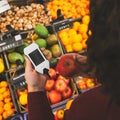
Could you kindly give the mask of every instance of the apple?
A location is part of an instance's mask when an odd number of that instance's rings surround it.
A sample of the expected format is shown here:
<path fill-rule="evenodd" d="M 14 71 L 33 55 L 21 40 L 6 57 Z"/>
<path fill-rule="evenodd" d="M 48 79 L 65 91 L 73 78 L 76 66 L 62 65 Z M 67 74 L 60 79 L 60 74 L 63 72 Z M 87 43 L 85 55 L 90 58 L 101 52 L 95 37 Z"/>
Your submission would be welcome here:
<path fill-rule="evenodd" d="M 67 87 L 67 85 L 64 80 L 60 79 L 57 79 L 55 82 L 55 90 L 60 91 L 58 92 L 63 92 Z"/>
<path fill-rule="evenodd" d="M 60 102 L 62 100 L 62 96 L 61 93 L 55 90 L 51 90 L 48 94 L 50 102 L 53 104 Z"/>
<path fill-rule="evenodd" d="M 50 78 L 55 79 L 57 76 L 55 69 L 51 68 L 49 68 L 48 75 L 49 73 Z"/>
<path fill-rule="evenodd" d="M 72 91 L 70 87 L 68 85 L 67 87 L 62 93 L 63 98 L 65 99 L 69 98 L 72 94 Z"/>
<path fill-rule="evenodd" d="M 60 109 L 56 111 L 56 115 L 59 120 L 63 120 L 64 116 L 64 110 L 62 109 Z"/>
<path fill-rule="evenodd" d="M 63 77 L 65 76 L 59 75 L 57 79 L 61 79 L 64 80 L 67 85 L 69 84 L 70 80 L 70 79 Z"/>
<path fill-rule="evenodd" d="M 56 71 L 60 74 L 65 77 L 72 77 L 75 73 L 76 75 L 76 73 L 78 70 L 78 66 L 73 57 L 74 56 L 64 55 L 62 56 L 61 57 L 58 62 L 56 67 Z"/>
<path fill-rule="evenodd" d="M 45 89 L 48 91 L 52 90 L 54 87 L 55 81 L 52 79 L 48 79 L 46 82 Z"/>

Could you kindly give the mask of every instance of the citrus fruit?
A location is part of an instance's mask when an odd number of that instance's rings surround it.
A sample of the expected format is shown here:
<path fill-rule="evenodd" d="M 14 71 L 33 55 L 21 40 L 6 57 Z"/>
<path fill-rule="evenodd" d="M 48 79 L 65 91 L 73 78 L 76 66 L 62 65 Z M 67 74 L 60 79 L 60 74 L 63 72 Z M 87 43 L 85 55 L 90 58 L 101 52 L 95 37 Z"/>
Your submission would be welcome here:
<path fill-rule="evenodd" d="M 26 105 L 28 103 L 27 100 L 27 94 L 22 94 L 21 96 L 20 94 L 19 101 L 21 105 Z"/>

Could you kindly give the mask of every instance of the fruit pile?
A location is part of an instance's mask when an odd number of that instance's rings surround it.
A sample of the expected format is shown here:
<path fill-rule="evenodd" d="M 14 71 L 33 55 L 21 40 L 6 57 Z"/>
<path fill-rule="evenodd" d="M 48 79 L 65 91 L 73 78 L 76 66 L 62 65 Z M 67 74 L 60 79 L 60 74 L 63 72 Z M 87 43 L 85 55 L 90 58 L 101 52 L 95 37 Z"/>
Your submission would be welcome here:
<path fill-rule="evenodd" d="M 47 96 L 50 103 L 52 105 L 59 103 L 63 101 L 72 97 L 72 95 L 76 94 L 75 89 L 74 91 L 71 79 L 68 79 L 61 75 L 56 72 L 55 69 L 51 68 L 50 67 L 49 72 L 50 77 L 51 78 L 47 79 L 46 83 L 45 88 L 47 92 Z M 28 108 L 27 104 L 28 106 L 28 98 L 27 100 L 28 92 L 27 87 L 22 89 L 17 89 L 18 103 L 20 105 L 21 109 L 21 111 L 26 111 L 28 110 L 27 106 Z"/>
<path fill-rule="evenodd" d="M 87 35 L 89 20 L 90 22 L 90 16 L 88 15 L 84 15 L 86 16 L 83 16 L 81 21 L 76 21 L 74 22 L 72 27 L 68 29 L 60 30 L 62 31 L 58 32 L 58 34 L 63 45 L 66 52 L 80 52 L 85 49 L 87 48 L 87 46 L 86 42 L 88 38 L 88 33 Z"/>
<path fill-rule="evenodd" d="M 24 6 L 16 5 L 11 5 L 11 9 L 7 11 L 2 14 L 0 14 L 0 32 L 5 32 L 7 31 L 6 26 L 6 25 L 10 25 L 16 30 L 29 30 L 34 28 L 37 24 L 41 24 L 46 25 L 50 24 L 51 20 L 51 16 L 50 16 L 47 14 L 46 13 L 43 5 L 41 4 L 32 3 L 32 4 Z"/>
<path fill-rule="evenodd" d="M 65 18 L 73 17 L 74 18 L 78 18 L 83 16 L 89 14 L 89 8 L 90 0 L 52 0 L 52 1 L 47 3 L 47 7 L 49 12 L 50 10 L 50 15 L 54 18 L 52 19 L 56 19 L 57 17 L 57 10 L 60 9 Z"/>
<path fill-rule="evenodd" d="M 72 86 L 71 79 L 66 78 L 63 76 L 59 74 L 54 70 L 56 69 L 50 68 L 49 71 L 50 79 L 47 80 L 45 88 L 47 91 L 48 100 L 49 100 L 51 104 L 55 104 L 61 102 L 63 100 L 67 99 L 71 97 L 73 92 Z"/>
<path fill-rule="evenodd" d="M 60 47 L 60 45 L 59 45 L 57 36 L 53 33 L 50 33 L 47 27 L 43 25 L 39 24 L 34 28 L 34 32 L 33 30 L 31 35 L 29 35 L 29 39 L 25 39 L 24 42 L 24 44 L 23 45 L 7 51 L 7 56 L 11 67 L 15 66 L 13 67 L 17 66 L 15 65 L 17 60 L 20 60 L 23 64 L 24 66 L 25 61 L 24 59 L 25 55 L 24 57 L 24 52 L 23 52 L 25 47 L 26 47 L 33 42 L 35 42 L 39 47 L 42 51 L 43 53 L 53 66 L 53 63 L 51 62 L 56 61 L 57 63 L 57 60 L 53 58 L 57 58 L 60 57 L 62 53 L 62 49 Z"/>
<path fill-rule="evenodd" d="M 89 89 L 94 87 L 98 84 L 96 80 L 92 78 L 90 78 L 78 77 L 76 80 L 77 84 L 81 90 L 84 90 Z"/>
<path fill-rule="evenodd" d="M 5 81 L 1 81 L 0 84 L 0 120 L 4 120 L 11 116 L 15 113 L 14 105 L 12 101 L 10 90 L 8 86 L 8 83 Z"/>

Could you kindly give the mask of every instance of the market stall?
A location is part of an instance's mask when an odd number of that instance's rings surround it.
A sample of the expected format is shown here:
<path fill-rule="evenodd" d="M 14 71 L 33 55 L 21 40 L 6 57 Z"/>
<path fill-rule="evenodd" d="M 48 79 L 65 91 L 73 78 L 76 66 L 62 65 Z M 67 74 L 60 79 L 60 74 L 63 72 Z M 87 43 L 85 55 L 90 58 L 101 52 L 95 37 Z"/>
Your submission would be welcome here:
<path fill-rule="evenodd" d="M 86 41 L 91 33 L 90 29 L 87 35 L 89 20 L 90 22 L 89 11 L 89 0 L 66 0 L 66 2 L 62 0 L 44 1 L 43 2 L 31 0 L 26 1 L 12 0 L 7 2 L 10 4 L 10 9 L 0 14 L 0 75 L 0 106 L 4 106 L 0 110 L 0 120 L 10 119 L 11 120 L 17 119 L 20 120 L 27 120 L 27 89 L 27 85 L 24 78 L 25 62 L 24 48 L 34 42 L 38 45 L 40 49 L 44 48 L 43 52 L 44 54 L 48 53 L 47 58 L 50 62 L 50 67 L 49 71 L 50 77 L 46 84 L 46 88 L 49 100 L 54 113 L 60 116 L 59 114 L 63 113 L 65 109 L 68 109 L 70 105 L 69 101 L 73 101 L 79 94 L 93 88 L 98 85 L 97 81 L 92 78 L 85 78 L 82 76 L 75 78 L 71 78 L 69 79 L 60 74 L 58 74 L 55 70 L 56 65 L 59 60 L 60 56 L 67 53 L 72 53 L 76 52 L 80 54 L 86 54 L 86 47 L 87 49 Z M 59 83 L 62 83 L 67 88 L 66 92 L 62 92 L 65 90 L 62 86 L 58 86 Z M 56 91 L 60 92 L 59 96 Z M 62 110 L 59 113 L 58 110 Z M 65 106 L 67 102 L 67 107 Z"/>

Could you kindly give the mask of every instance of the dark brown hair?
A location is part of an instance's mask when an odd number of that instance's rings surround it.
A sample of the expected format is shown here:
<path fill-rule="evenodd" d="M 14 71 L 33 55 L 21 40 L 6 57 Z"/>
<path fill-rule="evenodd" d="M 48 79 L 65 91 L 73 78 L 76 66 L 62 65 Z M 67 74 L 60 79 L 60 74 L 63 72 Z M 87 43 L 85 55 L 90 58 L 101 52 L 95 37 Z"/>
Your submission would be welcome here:
<path fill-rule="evenodd" d="M 95 75 L 98 80 L 105 88 L 105 92 L 110 95 L 112 99 L 114 99 L 119 105 L 120 103 L 120 1 L 118 0 L 91 0 L 90 5 L 90 14 L 91 20 L 89 25 L 89 29 L 92 31 L 92 35 L 89 38 L 87 42 L 88 46 L 87 55 L 88 53 L 88 61 L 91 69 L 96 68 Z"/>

